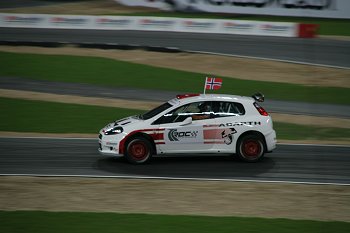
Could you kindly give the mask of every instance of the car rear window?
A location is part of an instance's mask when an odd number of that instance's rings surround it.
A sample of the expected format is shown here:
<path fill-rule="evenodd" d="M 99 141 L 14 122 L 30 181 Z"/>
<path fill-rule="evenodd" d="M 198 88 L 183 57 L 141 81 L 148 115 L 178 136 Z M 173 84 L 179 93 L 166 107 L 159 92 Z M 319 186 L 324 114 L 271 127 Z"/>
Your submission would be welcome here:
<path fill-rule="evenodd" d="M 236 116 L 245 114 L 245 110 L 243 105 L 240 103 L 234 102 L 230 102 L 216 101 L 214 102 L 213 103 L 213 108 L 215 116 L 216 117 L 217 117 Z"/>

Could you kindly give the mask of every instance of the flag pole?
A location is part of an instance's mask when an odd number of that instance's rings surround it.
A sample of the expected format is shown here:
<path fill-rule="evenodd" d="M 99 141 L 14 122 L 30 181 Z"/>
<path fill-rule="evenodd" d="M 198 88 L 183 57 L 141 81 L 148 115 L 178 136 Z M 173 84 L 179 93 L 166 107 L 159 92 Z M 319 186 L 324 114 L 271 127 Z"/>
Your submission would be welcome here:
<path fill-rule="evenodd" d="M 206 76 L 204 87 L 203 93 L 205 96 L 206 90 L 206 84 L 208 76 L 207 78 Z"/>

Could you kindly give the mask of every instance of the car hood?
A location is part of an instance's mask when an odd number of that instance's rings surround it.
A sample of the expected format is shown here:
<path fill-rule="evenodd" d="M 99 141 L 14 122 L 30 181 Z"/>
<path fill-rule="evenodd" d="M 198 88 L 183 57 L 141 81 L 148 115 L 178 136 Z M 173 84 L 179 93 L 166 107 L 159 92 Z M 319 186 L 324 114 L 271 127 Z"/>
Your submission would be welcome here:
<path fill-rule="evenodd" d="M 112 128 L 120 126 L 119 127 L 125 128 L 124 129 L 130 126 L 143 122 L 143 120 L 141 120 L 137 117 L 135 116 L 131 116 L 133 117 L 122 118 L 124 119 L 117 120 L 114 122 L 110 123 L 103 128 L 102 127 L 101 132 L 103 132 L 107 131 Z"/>
<path fill-rule="evenodd" d="M 141 122 L 143 120 L 141 120 L 137 117 L 135 116 L 131 116 L 133 117 L 129 117 L 119 120 L 118 120 L 113 123 L 112 122 L 113 126 L 119 126 L 123 127 L 137 123 Z"/>

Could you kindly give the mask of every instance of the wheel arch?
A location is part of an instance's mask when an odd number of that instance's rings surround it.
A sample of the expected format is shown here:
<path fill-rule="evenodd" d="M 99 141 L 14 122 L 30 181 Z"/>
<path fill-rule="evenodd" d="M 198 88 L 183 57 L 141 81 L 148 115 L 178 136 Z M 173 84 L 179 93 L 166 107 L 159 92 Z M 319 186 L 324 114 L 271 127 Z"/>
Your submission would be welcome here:
<path fill-rule="evenodd" d="M 253 130 L 248 130 L 250 131 L 247 131 L 241 134 L 238 138 L 236 142 L 236 154 L 238 149 L 237 147 L 239 146 L 239 141 L 244 137 L 248 135 L 254 135 L 259 137 L 263 140 L 264 152 L 265 154 L 267 151 L 267 146 L 265 137 L 261 132 Z"/>
<path fill-rule="evenodd" d="M 149 134 L 142 132 L 133 132 L 135 133 L 131 133 L 124 138 L 120 143 L 120 145 L 119 150 L 121 154 L 124 154 L 127 146 L 129 143 L 131 141 L 136 138 L 144 138 L 150 142 L 152 146 L 152 154 L 157 154 L 157 152 L 154 140 L 153 139 Z"/>

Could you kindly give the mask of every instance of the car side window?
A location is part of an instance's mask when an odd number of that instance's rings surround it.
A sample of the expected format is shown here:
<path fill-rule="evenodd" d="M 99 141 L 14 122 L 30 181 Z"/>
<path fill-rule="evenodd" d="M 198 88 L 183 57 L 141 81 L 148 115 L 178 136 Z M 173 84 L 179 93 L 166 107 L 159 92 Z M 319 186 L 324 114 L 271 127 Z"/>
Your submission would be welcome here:
<path fill-rule="evenodd" d="M 213 106 L 214 116 L 215 118 L 222 117 L 236 116 L 243 115 L 245 114 L 245 110 L 242 104 L 234 102 L 215 101 L 214 103 L 213 101 Z"/>
<path fill-rule="evenodd" d="M 182 122 L 188 117 L 192 117 L 193 120 L 198 120 L 209 119 L 213 113 L 212 108 L 212 102 L 210 101 L 202 101 L 200 102 L 196 102 L 184 105 L 179 107 L 164 115 L 151 124 L 154 124 L 152 125 L 159 124 L 164 124 L 171 123 Z"/>

